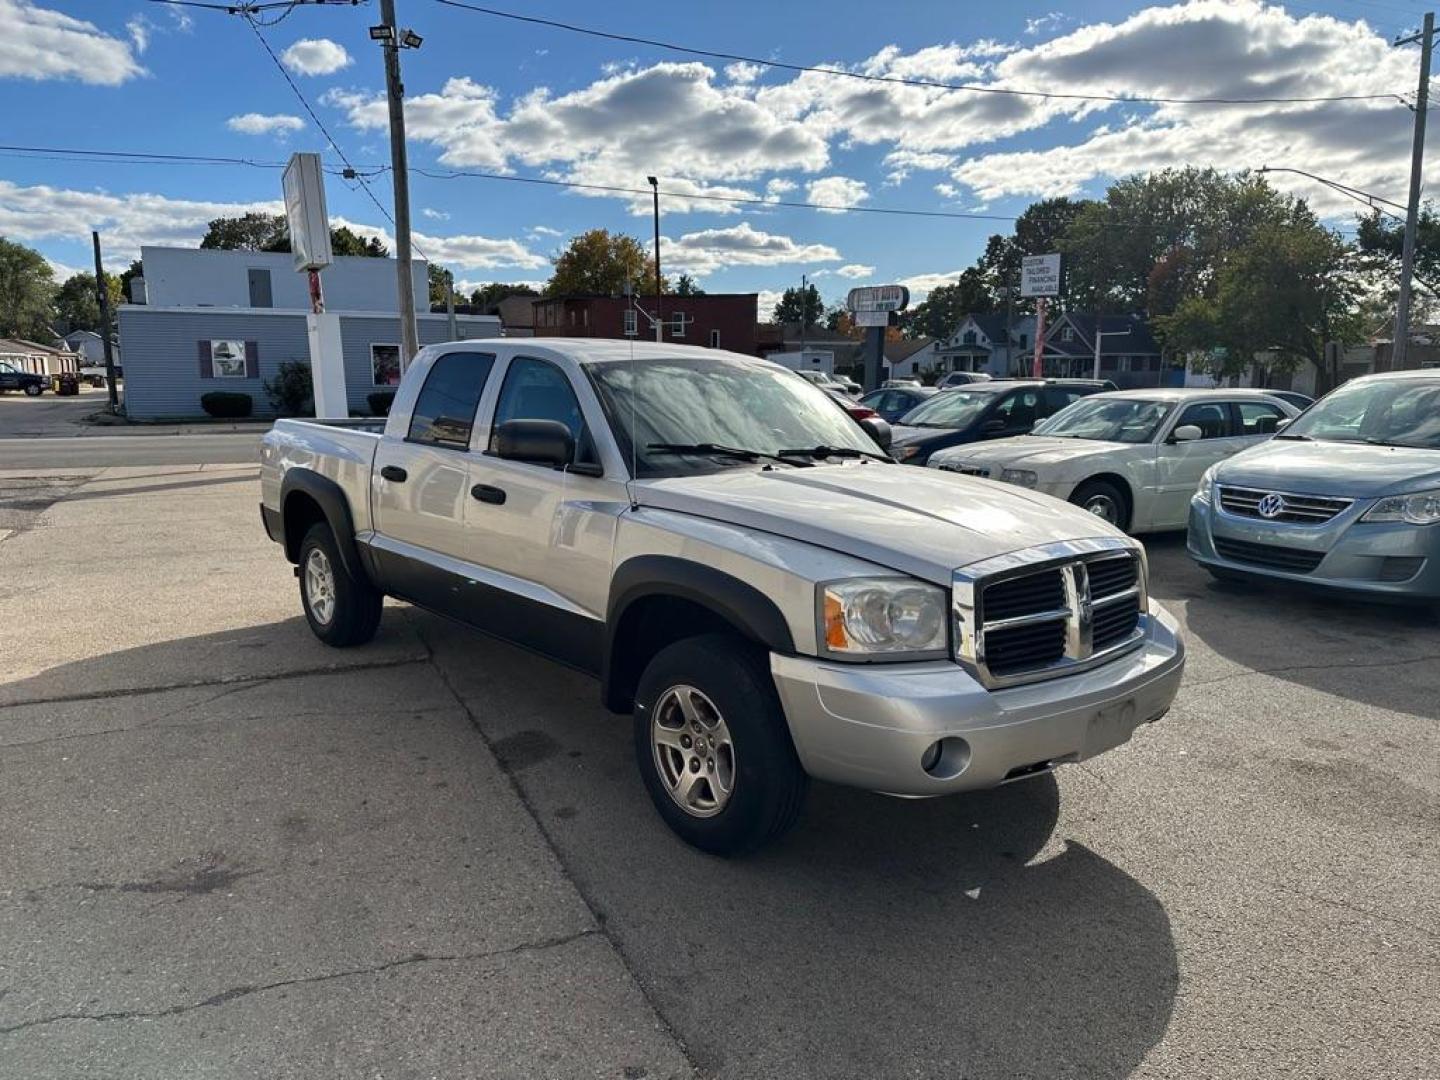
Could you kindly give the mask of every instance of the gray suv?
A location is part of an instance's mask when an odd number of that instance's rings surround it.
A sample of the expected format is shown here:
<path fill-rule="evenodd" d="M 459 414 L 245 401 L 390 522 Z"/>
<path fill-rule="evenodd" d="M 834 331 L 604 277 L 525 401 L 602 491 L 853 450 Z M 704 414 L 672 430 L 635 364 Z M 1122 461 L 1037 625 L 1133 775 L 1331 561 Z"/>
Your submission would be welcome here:
<path fill-rule="evenodd" d="M 1323 398 L 1269 441 L 1214 466 L 1204 474 L 1190 507 L 1188 545 L 1191 556 L 1217 576 L 1274 578 L 1379 598 L 1432 602 L 1440 598 L 1440 371 L 1424 370 L 1359 377 Z"/>

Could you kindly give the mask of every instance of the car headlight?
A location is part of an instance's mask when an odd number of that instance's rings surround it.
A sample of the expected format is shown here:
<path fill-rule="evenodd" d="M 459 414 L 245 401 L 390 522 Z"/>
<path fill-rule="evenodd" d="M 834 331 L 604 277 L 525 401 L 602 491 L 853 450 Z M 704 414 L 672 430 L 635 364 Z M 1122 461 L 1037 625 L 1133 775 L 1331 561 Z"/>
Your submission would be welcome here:
<path fill-rule="evenodd" d="M 1202 474 L 1197 488 L 1196 495 L 1201 498 L 1207 500 L 1213 499 L 1215 476 L 1218 466 L 1213 464 Z"/>
<path fill-rule="evenodd" d="M 1007 468 L 1002 470 L 1001 479 L 1004 482 L 1029 488 L 1033 488 L 1038 484 L 1038 477 L 1035 471 L 1028 470 Z"/>
<path fill-rule="evenodd" d="M 843 658 L 879 656 L 918 658 L 922 655 L 940 657 L 948 655 L 948 600 L 946 590 L 911 578 L 863 578 L 833 582 L 819 586 L 820 641 L 826 654 Z"/>
<path fill-rule="evenodd" d="M 1411 494 L 1391 496 L 1380 499 L 1363 517 L 1364 522 L 1402 522 L 1418 525 L 1428 525 L 1440 523 L 1440 488 Z"/>

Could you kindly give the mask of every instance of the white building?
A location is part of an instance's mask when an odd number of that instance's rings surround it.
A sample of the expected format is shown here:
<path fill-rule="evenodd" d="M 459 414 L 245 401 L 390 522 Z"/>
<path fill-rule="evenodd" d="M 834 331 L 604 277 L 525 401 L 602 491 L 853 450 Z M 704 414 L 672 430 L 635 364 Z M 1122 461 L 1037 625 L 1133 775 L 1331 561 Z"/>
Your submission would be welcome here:
<path fill-rule="evenodd" d="M 248 251 L 141 246 L 146 305 L 157 307 L 209 307 L 309 311 L 308 275 L 296 271 L 292 254 Z M 336 312 L 394 312 L 398 307 L 395 259 L 339 255 L 321 275 L 326 310 Z M 417 313 L 429 311 L 427 264 L 422 258 L 413 261 L 412 283 Z"/>
<path fill-rule="evenodd" d="M 81 366 L 103 366 L 105 362 L 103 338 L 97 333 L 87 330 L 76 330 L 65 336 L 63 340 L 70 349 L 80 355 Z M 112 352 L 114 363 L 120 366 L 121 360 L 118 344 L 112 341 Z"/>

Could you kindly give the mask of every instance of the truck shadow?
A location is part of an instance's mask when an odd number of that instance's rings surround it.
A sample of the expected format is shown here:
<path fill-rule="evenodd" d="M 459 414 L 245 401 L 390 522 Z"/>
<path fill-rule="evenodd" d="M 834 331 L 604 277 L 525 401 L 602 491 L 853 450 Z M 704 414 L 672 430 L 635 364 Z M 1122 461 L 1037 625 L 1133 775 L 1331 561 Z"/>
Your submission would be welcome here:
<path fill-rule="evenodd" d="M 654 814 L 635 771 L 629 721 L 599 710 L 592 681 L 419 612 L 413 616 L 436 661 L 513 778 L 587 898 L 705 1074 L 726 1077 L 814 1076 L 1123 1077 L 1131 1073 L 1166 1031 L 1177 993 L 1178 967 L 1168 915 L 1152 892 L 1096 851 L 1057 836 L 1062 787 L 1049 775 L 986 792 L 935 800 L 906 800 L 816 784 L 800 826 L 776 847 L 747 859 L 721 860 L 693 851 L 673 837 Z"/>
<path fill-rule="evenodd" d="M 1433 672 L 1440 661 L 1440 619 L 1423 608 L 1386 605 L 1330 596 L 1281 583 L 1217 581 L 1188 557 L 1183 533 L 1144 537 L 1150 561 L 1151 594 L 1183 616 L 1189 634 L 1231 664 L 1364 704 L 1423 717 L 1435 717 L 1438 688 Z M 1229 664 L 1214 672 L 1201 671 L 1203 660 L 1192 652 L 1186 683 L 1232 672 Z"/>

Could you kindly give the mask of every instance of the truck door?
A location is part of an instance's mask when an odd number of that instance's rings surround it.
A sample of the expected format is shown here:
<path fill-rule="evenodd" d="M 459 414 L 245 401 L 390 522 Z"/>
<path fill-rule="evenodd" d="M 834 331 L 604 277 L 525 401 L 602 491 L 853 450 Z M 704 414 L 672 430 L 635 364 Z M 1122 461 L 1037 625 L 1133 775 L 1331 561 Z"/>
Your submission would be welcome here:
<path fill-rule="evenodd" d="M 372 499 L 378 551 L 382 553 L 387 586 L 395 574 L 422 574 L 426 566 L 436 566 L 436 555 L 458 560 L 466 558 L 465 518 L 469 509 L 468 454 L 480 398 L 495 362 L 494 354 L 471 351 L 458 351 L 439 355 L 427 370 L 407 430 L 402 434 L 387 433 L 376 452 L 372 476 Z M 421 602 L 431 602 L 395 586 L 393 591 Z"/>

